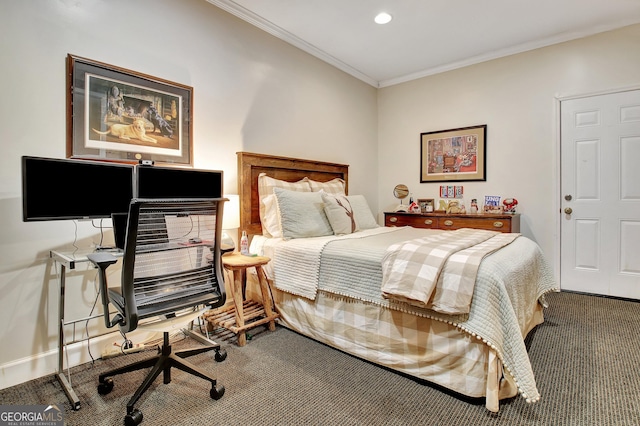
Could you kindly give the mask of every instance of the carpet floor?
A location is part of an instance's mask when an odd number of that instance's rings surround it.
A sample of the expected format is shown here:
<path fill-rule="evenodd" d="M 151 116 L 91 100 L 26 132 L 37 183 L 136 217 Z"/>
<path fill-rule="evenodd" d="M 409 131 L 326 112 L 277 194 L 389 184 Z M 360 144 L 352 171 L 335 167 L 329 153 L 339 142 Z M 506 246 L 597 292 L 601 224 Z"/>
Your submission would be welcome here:
<path fill-rule="evenodd" d="M 213 362 L 213 351 L 189 359 L 217 375 L 219 383 L 225 386 L 226 394 L 218 401 L 209 398 L 210 383 L 179 371 L 172 371 L 172 382 L 165 386 L 159 378 L 136 405 L 144 414 L 143 426 L 256 425 L 481 425 L 628 426 L 640 425 L 640 337 L 640 303 L 564 292 L 548 295 L 549 307 L 545 313 L 546 321 L 531 332 L 526 342 L 542 400 L 530 405 L 521 397 L 501 401 L 499 414 L 486 411 L 483 398 L 471 400 L 358 359 L 307 338 L 280 326 L 272 333 L 258 326 L 246 346 L 238 348 L 233 337 L 221 336 L 218 340 L 228 352 L 228 358 L 222 363 Z M 97 376 L 104 371 L 150 355 L 144 352 L 90 363 L 70 369 L 72 384 L 81 401 L 81 409 L 74 412 L 54 375 L 0 390 L 0 405 L 55 404 L 65 409 L 65 425 L 121 425 L 130 395 L 143 379 L 146 370 L 116 377 L 113 392 L 103 396 L 97 393 Z M 197 345 L 192 339 L 185 339 L 172 343 L 175 349 Z"/>

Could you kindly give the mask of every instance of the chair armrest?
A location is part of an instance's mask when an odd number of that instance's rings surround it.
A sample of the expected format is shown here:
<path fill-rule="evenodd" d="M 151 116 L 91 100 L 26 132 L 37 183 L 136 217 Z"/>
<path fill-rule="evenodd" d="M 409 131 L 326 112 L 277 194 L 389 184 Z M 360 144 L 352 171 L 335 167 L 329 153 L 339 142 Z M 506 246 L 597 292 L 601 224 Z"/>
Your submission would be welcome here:
<path fill-rule="evenodd" d="M 112 264 L 117 263 L 117 258 L 113 254 L 105 252 L 98 252 L 94 253 L 87 254 L 87 258 L 93 263 L 101 269 L 105 269 Z"/>
<path fill-rule="evenodd" d="M 99 287 L 101 295 L 101 299 L 103 306 L 105 326 L 109 328 L 113 327 L 118 324 L 122 323 L 125 320 L 121 314 L 116 314 L 112 320 L 109 316 L 109 305 L 108 286 L 106 273 L 106 269 L 111 265 L 117 262 L 117 258 L 113 254 L 104 252 L 98 252 L 96 253 L 92 253 L 87 255 L 88 260 L 98 267 L 99 271 Z M 115 306 L 120 310 L 121 306 Z"/>

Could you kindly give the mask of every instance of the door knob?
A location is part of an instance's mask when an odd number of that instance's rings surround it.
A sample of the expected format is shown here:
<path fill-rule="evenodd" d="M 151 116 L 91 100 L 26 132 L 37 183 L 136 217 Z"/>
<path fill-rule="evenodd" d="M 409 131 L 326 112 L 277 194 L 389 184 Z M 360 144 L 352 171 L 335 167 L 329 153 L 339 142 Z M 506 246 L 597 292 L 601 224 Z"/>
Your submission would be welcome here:
<path fill-rule="evenodd" d="M 565 214 L 569 214 L 568 215 L 572 214 L 572 208 L 568 207 L 564 209 Z"/>

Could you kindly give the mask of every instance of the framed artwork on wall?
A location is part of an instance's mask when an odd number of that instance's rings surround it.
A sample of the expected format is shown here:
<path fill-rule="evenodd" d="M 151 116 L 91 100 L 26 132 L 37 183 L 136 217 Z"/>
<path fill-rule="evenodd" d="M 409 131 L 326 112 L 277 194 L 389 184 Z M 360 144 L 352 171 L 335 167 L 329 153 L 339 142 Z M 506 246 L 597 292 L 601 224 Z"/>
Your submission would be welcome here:
<path fill-rule="evenodd" d="M 440 131 L 420 133 L 420 183 L 438 182 L 486 181 L 486 137 L 487 125 L 474 126 Z"/>
<path fill-rule="evenodd" d="M 67 157 L 125 162 L 137 162 L 143 160 L 180 165 L 192 165 L 192 145 L 193 125 L 192 121 L 193 91 L 191 87 L 133 71 L 69 54 L 67 60 Z"/>

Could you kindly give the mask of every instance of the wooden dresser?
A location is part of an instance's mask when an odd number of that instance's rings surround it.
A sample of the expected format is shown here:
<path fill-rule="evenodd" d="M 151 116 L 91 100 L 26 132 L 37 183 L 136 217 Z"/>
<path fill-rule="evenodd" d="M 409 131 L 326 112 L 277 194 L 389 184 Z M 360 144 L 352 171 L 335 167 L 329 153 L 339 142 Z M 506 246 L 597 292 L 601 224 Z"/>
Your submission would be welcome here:
<path fill-rule="evenodd" d="M 385 226 L 410 226 L 418 228 L 425 228 L 449 230 L 453 230 L 463 228 L 470 228 L 492 230 L 508 233 L 514 232 L 515 233 L 520 232 L 520 214 L 457 214 L 435 213 L 425 213 L 385 212 Z"/>

